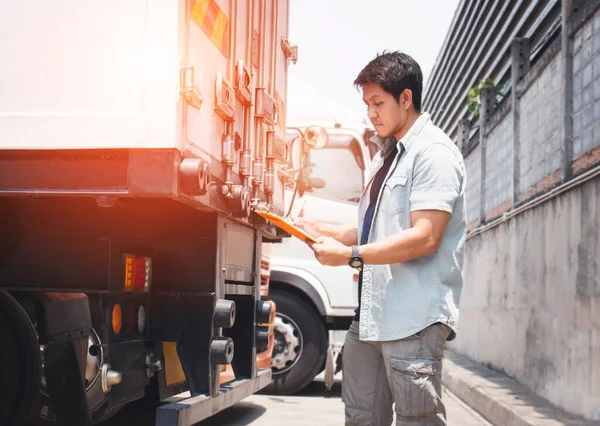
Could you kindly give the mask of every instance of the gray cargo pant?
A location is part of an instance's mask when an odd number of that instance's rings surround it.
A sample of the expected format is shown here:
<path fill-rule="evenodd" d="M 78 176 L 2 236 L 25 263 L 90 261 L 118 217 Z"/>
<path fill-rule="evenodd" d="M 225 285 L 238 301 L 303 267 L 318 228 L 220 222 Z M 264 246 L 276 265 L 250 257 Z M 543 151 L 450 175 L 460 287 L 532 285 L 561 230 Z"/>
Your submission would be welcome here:
<path fill-rule="evenodd" d="M 446 341 L 451 331 L 449 327 L 440 323 L 433 324 L 419 333 L 400 340 L 388 341 L 360 341 L 358 323 L 354 320 L 346 336 L 343 353 L 343 369 L 342 398 L 345 405 L 345 426 L 391 426 L 393 417 L 392 406 L 394 402 L 397 421 L 396 426 L 430 426 L 446 425 L 446 411 L 441 399 L 441 373 L 443 353 Z"/>

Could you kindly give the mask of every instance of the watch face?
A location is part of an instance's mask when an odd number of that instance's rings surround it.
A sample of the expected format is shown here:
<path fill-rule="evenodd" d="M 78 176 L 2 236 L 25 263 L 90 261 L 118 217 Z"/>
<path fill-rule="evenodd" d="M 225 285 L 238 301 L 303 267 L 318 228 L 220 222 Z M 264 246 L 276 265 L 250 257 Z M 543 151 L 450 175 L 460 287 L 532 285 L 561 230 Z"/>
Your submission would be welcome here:
<path fill-rule="evenodd" d="M 350 266 L 354 268 L 358 268 L 361 267 L 362 263 L 360 259 L 352 259 L 350 263 Z"/>

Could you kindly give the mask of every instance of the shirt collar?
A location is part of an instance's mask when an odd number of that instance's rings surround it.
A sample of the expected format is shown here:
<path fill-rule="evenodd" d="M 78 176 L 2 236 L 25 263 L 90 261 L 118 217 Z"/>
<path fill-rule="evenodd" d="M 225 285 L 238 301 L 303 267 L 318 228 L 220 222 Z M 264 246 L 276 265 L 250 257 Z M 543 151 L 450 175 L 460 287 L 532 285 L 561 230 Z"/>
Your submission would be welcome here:
<path fill-rule="evenodd" d="M 388 154 L 393 146 L 395 145 L 400 153 L 400 145 L 404 146 L 405 151 L 408 151 L 414 143 L 416 138 L 426 124 L 430 121 L 429 113 L 423 112 L 400 141 L 396 142 L 395 138 L 391 137 L 383 139 L 376 135 L 373 136 L 370 140 L 381 148 L 383 158 Z"/>

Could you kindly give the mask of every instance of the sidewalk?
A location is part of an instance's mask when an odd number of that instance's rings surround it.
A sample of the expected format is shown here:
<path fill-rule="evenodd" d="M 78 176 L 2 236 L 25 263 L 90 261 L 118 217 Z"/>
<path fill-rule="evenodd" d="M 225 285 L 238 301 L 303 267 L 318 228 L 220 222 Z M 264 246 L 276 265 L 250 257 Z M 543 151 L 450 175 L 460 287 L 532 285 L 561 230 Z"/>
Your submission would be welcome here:
<path fill-rule="evenodd" d="M 476 363 L 452 351 L 446 351 L 443 369 L 443 385 L 453 393 L 495 426 L 528 426 L 532 425 L 555 426 L 563 425 L 576 426 L 585 426 L 600 425 L 598 421 L 585 421 L 571 415 L 553 406 L 547 401 L 529 391 L 516 381 L 502 374 Z"/>

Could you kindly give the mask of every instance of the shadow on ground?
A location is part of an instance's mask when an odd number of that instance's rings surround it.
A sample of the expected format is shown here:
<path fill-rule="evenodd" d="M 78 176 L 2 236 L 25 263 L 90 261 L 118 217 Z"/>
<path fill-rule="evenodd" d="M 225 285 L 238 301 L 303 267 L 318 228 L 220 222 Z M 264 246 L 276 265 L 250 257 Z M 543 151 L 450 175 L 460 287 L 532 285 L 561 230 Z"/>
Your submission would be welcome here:
<path fill-rule="evenodd" d="M 129 426 L 134 424 L 137 426 L 155 426 L 155 412 L 157 407 L 156 403 L 147 399 L 143 399 L 129 404 L 116 416 L 112 419 L 101 424 L 101 426 Z M 232 424 L 238 419 L 243 418 L 245 422 L 251 423 L 265 414 L 266 408 L 261 405 L 247 401 L 242 401 L 234 406 L 199 423 L 200 426 L 218 426 Z M 315 380 L 304 389 L 293 396 L 298 397 L 337 398 L 341 398 L 341 381 L 336 381 L 330 391 L 327 391 L 323 381 Z M 289 403 L 294 404 L 290 397 L 271 394 L 261 393 L 260 395 L 267 398 L 273 402 Z"/>
<path fill-rule="evenodd" d="M 315 397 L 336 398 L 341 397 L 341 380 L 336 380 L 331 390 L 327 391 L 324 382 L 319 380 L 315 380 L 304 389 L 298 393 L 293 396 Z"/>

